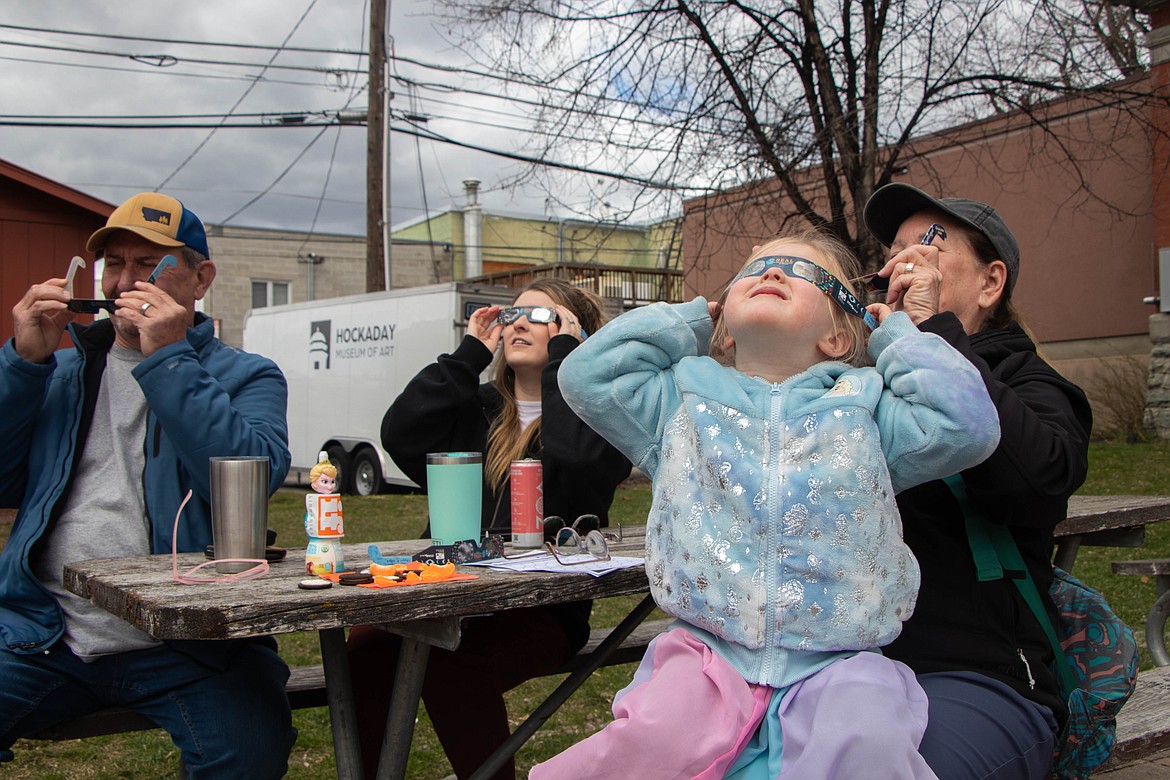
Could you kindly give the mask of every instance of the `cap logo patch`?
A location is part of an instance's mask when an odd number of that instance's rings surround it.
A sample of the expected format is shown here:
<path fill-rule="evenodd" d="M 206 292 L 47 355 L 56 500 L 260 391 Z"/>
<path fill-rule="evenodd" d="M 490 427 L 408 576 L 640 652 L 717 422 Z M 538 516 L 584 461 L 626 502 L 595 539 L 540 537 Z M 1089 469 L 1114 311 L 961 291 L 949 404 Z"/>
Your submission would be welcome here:
<path fill-rule="evenodd" d="M 153 222 L 169 226 L 171 223 L 171 213 L 166 211 L 150 208 L 145 206 L 141 208 L 142 212 L 142 217 L 145 222 Z"/>

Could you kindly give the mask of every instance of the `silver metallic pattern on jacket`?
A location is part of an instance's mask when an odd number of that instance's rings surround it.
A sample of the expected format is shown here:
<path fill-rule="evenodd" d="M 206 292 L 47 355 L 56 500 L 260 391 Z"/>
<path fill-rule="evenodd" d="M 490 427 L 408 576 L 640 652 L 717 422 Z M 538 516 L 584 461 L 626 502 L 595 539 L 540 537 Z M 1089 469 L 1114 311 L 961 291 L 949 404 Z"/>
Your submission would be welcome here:
<path fill-rule="evenodd" d="M 647 556 L 652 592 L 662 609 L 727 640 L 752 649 L 771 647 L 817 651 L 863 649 L 889 643 L 900 631 L 901 623 L 913 609 L 918 579 L 918 565 L 901 539 L 900 523 L 874 420 L 867 409 L 850 407 L 847 398 L 827 399 L 823 410 L 781 420 L 778 408 L 748 412 L 690 396 L 665 429 L 647 538 Z"/>

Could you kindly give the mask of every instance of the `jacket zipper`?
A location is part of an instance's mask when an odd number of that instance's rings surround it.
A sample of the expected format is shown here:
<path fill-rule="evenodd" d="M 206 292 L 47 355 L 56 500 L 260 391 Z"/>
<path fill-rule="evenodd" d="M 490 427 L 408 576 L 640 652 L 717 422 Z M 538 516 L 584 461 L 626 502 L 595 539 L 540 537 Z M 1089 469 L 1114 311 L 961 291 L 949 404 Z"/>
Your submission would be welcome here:
<path fill-rule="evenodd" d="M 779 383 L 771 383 L 769 414 L 764 433 L 763 465 L 765 476 L 764 488 L 767 492 L 767 527 L 765 537 L 766 551 L 776 550 L 777 542 L 777 503 L 773 498 L 779 494 L 778 475 L 773 467 L 773 451 L 780 452 L 779 444 L 781 411 L 781 387 Z M 774 650 L 778 613 L 774 595 L 776 591 L 777 566 L 765 563 L 765 603 L 771 607 L 765 611 L 765 625 L 763 663 L 761 671 L 761 682 L 771 685 L 772 655 Z M 765 562 L 772 561 L 772 555 L 761 555 Z"/>
<path fill-rule="evenodd" d="M 1024 665 L 1028 678 L 1029 687 L 1031 690 L 1035 690 L 1036 684 L 1034 678 L 1031 672 L 1030 666 L 1021 647 L 1017 649 L 1017 653 Z"/>

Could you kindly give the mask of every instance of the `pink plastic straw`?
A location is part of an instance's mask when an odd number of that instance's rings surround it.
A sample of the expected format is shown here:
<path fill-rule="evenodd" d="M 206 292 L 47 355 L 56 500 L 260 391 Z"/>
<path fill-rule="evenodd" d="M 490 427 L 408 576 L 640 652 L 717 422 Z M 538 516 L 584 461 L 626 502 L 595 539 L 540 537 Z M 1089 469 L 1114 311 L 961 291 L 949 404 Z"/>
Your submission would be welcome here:
<path fill-rule="evenodd" d="M 197 565 L 180 574 L 177 561 L 177 532 L 180 515 L 192 496 L 192 490 L 189 489 L 176 514 L 173 530 L 172 541 L 172 571 L 174 581 L 184 584 L 194 584 L 236 582 L 258 578 L 269 571 L 268 560 L 239 558 L 211 560 Z M 242 572 L 212 577 L 197 577 L 191 576 L 197 571 L 206 566 L 226 562 L 251 563 L 258 564 Z"/>

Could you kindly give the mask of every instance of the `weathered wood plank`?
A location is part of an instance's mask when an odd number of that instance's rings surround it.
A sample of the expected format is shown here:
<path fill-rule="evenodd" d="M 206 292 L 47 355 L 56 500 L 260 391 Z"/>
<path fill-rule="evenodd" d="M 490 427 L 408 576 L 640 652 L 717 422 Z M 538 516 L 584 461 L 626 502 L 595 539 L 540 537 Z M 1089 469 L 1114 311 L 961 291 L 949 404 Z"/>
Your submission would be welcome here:
<path fill-rule="evenodd" d="M 271 565 L 269 573 L 258 579 L 235 583 L 184 585 L 173 581 L 169 557 L 159 556 L 81 562 L 67 566 L 63 575 L 66 587 L 159 639 L 223 639 L 442 617 L 455 617 L 537 605 L 646 592 L 648 585 L 643 567 L 613 572 L 597 579 L 586 574 L 544 573 L 518 574 L 476 567 L 462 569 L 477 579 L 378 590 L 341 586 L 315 591 L 297 589 L 297 583 L 304 578 L 303 550 L 292 549 L 286 560 Z M 615 554 L 640 555 L 644 546 L 640 529 L 629 529 L 624 542 L 613 545 Z M 419 540 L 380 544 L 384 554 L 406 554 L 421 549 Z M 348 562 L 367 562 L 366 545 L 347 545 L 344 554 Z M 179 555 L 180 571 L 206 560 L 196 553 Z"/>
<path fill-rule="evenodd" d="M 1149 524 L 1170 520 L 1170 496 L 1075 496 L 1070 499 L 1068 518 L 1057 526 L 1055 533 L 1057 538 L 1108 530 L 1143 527 Z"/>
<path fill-rule="evenodd" d="M 1116 562 L 1111 563 L 1113 573 L 1121 575 L 1156 576 L 1170 575 L 1170 559 L 1148 559 Z"/>
<path fill-rule="evenodd" d="M 1117 742 L 1113 755 L 1103 769 L 1111 768 L 1141 758 L 1170 747 L 1170 667 L 1157 667 L 1140 673 L 1136 690 L 1123 707 L 1118 718 Z"/>
<path fill-rule="evenodd" d="M 586 575 L 544 574 L 518 575 L 486 569 L 468 569 L 477 575 L 477 580 L 374 591 L 339 586 L 323 591 L 301 591 L 295 585 L 303 575 L 303 550 L 292 549 L 287 560 L 273 564 L 268 575 L 253 581 L 204 585 L 183 585 L 173 582 L 169 558 L 157 556 L 113 561 L 91 561 L 70 565 L 65 572 L 65 586 L 158 638 L 220 639 L 342 627 L 351 625 L 459 616 L 541 604 L 644 592 L 647 587 L 644 569 L 624 570 L 597 579 Z M 1070 516 L 1056 529 L 1058 539 L 1087 534 L 1141 532 L 1145 524 L 1170 519 L 1170 496 L 1077 496 L 1070 501 Z M 645 527 L 631 527 L 615 552 L 640 555 L 643 549 Z M 421 540 L 381 543 L 385 554 L 406 554 L 420 550 Z M 366 562 L 365 545 L 347 545 L 346 560 Z M 204 561 L 198 554 L 179 555 L 181 570 Z"/>

